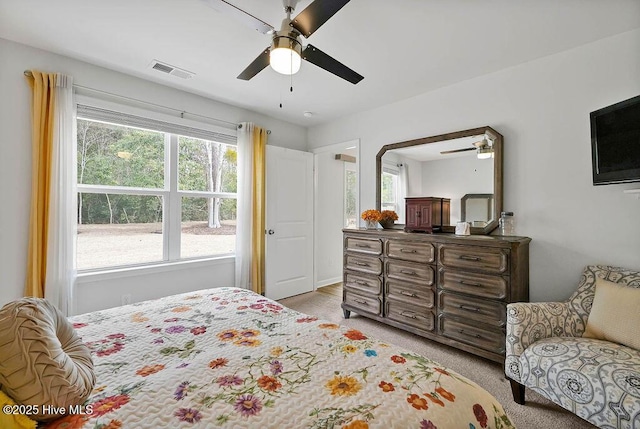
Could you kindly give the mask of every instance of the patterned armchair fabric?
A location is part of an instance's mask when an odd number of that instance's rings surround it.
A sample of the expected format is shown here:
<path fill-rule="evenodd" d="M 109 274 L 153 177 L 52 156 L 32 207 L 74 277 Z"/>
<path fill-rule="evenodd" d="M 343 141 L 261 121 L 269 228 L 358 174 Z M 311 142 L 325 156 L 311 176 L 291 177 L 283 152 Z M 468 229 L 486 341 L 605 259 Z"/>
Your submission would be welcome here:
<path fill-rule="evenodd" d="M 598 277 L 612 282 L 640 288 L 640 272 L 609 266 L 589 266 L 584 269 L 577 291 L 566 302 L 514 303 L 507 306 L 506 352 L 505 373 L 513 381 L 530 388 L 599 427 L 640 429 L 640 351 L 610 342 L 582 337 L 592 305 L 595 292 L 595 281 Z M 517 402 L 516 394 L 514 387 L 514 398 Z"/>

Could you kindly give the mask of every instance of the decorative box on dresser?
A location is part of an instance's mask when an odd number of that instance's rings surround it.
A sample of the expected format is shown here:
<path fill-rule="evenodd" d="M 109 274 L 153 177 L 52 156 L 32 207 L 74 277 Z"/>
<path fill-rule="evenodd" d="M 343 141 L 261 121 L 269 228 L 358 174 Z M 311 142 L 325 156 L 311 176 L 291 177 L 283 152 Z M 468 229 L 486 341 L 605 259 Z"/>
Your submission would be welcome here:
<path fill-rule="evenodd" d="M 500 236 L 409 233 L 397 230 L 344 229 L 344 281 L 342 306 L 345 318 L 349 318 L 352 311 L 359 314 L 497 362 L 504 362 L 505 342 L 506 303 L 529 300 L 529 238 Z"/>

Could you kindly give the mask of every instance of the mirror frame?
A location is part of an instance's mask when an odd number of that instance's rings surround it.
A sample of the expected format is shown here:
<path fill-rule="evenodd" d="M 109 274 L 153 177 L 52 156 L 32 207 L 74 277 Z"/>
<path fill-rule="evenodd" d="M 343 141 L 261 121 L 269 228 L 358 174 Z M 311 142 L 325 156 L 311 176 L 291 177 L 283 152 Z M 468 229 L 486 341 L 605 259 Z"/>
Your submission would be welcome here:
<path fill-rule="evenodd" d="M 487 235 L 497 228 L 500 214 L 503 210 L 503 143 L 504 139 L 502 135 L 489 126 L 482 127 L 411 140 L 389 144 L 382 146 L 376 157 L 376 209 L 381 211 L 381 189 L 382 157 L 386 152 L 391 150 L 432 143 L 485 134 L 487 131 L 491 134 L 496 136 L 493 146 L 494 150 L 494 208 L 495 218 L 484 227 L 470 227 L 471 234 L 480 235 L 482 234 Z M 455 225 L 442 226 L 442 232 L 451 233 L 455 232 Z"/>

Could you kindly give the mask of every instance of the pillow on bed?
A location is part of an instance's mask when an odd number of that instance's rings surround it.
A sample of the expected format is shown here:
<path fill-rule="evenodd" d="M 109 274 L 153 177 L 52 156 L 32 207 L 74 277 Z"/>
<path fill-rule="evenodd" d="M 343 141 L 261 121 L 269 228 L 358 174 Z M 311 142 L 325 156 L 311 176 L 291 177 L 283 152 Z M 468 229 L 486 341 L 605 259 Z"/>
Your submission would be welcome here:
<path fill-rule="evenodd" d="M 0 428 L 7 429 L 36 429 L 36 422 L 28 417 L 27 415 L 16 413 L 12 411 L 8 413 L 4 408 L 6 406 L 15 406 L 16 404 L 12 399 L 7 396 L 4 392 L 0 391 L 0 406 L 2 406 L 3 410 L 0 414 Z"/>
<path fill-rule="evenodd" d="M 95 377 L 90 351 L 75 331 L 72 325 L 61 312 L 46 300 L 35 298 L 23 298 L 5 305 L 0 312 L 0 389 L 19 404 L 39 406 L 40 413 L 30 416 L 36 420 L 52 420 L 60 415 L 42 413 L 44 405 L 63 407 L 68 414 L 70 405 L 81 405 L 89 396 L 95 383 Z"/>
<path fill-rule="evenodd" d="M 640 336 L 637 331 L 640 324 L 640 288 L 622 285 L 597 278 L 595 286 L 595 294 L 591 311 L 588 317 L 587 324 L 583 337 L 606 340 L 625 345 L 640 351 Z"/>

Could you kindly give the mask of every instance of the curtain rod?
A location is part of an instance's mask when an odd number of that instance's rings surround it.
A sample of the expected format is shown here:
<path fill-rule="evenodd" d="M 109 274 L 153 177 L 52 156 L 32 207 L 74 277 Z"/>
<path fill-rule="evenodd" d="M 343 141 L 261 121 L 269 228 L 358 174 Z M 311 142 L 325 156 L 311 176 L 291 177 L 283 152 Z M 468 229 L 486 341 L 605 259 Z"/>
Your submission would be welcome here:
<path fill-rule="evenodd" d="M 231 125 L 235 128 L 238 124 L 220 119 L 203 115 L 197 114 L 174 108 L 145 101 L 117 94 L 76 84 L 73 85 L 73 86 L 80 89 L 90 91 L 107 95 L 132 101 L 144 104 L 169 110 L 180 113 L 180 117 L 183 118 L 185 114 L 196 117 L 212 120 Z M 28 77 L 33 77 L 33 73 L 29 70 L 25 70 L 24 75 Z M 267 130 L 267 134 L 271 134 L 271 130 Z"/>

